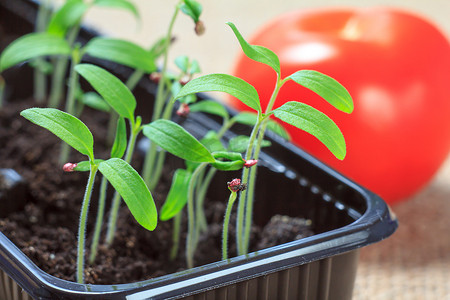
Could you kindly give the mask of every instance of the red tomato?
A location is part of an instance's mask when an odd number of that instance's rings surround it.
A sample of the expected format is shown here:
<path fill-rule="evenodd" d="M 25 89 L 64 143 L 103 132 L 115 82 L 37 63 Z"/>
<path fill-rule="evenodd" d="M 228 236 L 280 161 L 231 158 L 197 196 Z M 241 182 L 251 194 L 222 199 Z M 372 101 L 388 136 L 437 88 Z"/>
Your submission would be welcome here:
<path fill-rule="evenodd" d="M 250 44 L 266 46 L 280 57 L 282 76 L 287 76 L 302 68 L 316 70 L 333 77 L 345 86 L 353 97 L 355 109 L 351 116 L 336 110 L 318 96 L 292 82 L 288 82 L 281 90 L 276 107 L 293 100 L 305 102 L 324 112 L 334 120 L 341 129 L 346 139 L 347 155 L 343 161 L 338 160 L 315 138 L 295 128 L 286 125 L 295 143 L 347 176 L 377 193 L 389 203 L 397 202 L 408 197 L 426 185 L 447 157 L 450 147 L 450 43 L 432 24 L 417 16 L 391 8 L 332 8 L 293 12 L 279 17 L 264 26 L 249 40 Z M 264 107 L 270 97 L 275 80 L 275 72 L 268 67 L 250 60 L 242 54 L 238 59 L 233 73 L 256 87 Z M 232 105 L 240 109 L 248 109 L 235 100 Z"/>

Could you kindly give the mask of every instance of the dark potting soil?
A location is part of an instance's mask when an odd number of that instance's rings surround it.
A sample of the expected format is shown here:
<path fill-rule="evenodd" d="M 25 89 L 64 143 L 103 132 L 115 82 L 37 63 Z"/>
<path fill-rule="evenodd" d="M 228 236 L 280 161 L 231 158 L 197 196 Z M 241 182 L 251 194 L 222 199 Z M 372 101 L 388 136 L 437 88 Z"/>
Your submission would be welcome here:
<path fill-rule="evenodd" d="M 79 172 L 65 173 L 57 161 L 60 147 L 60 140 L 46 130 L 29 122 L 19 115 L 20 111 L 36 105 L 30 100 L 6 103 L 0 111 L 0 168 L 14 168 L 28 183 L 20 189 L 26 189 L 24 202 L 14 198 L 7 201 L 14 201 L 19 210 L 0 220 L 0 230 L 44 271 L 57 277 L 73 281 L 75 277 L 77 231 L 80 209 L 88 174 Z M 140 227 L 123 204 L 118 220 L 116 236 L 112 247 L 101 246 L 95 264 L 86 264 L 86 282 L 94 284 L 114 284 L 134 282 L 148 279 L 185 269 L 184 245 L 185 233 L 181 237 L 180 248 L 177 259 L 172 261 L 168 258 L 172 244 L 172 222 L 159 222 L 156 230 L 151 232 Z M 308 221 L 296 218 L 274 217 L 265 228 L 253 227 L 251 249 L 258 250 L 311 235 Z M 220 260 L 222 225 L 226 202 L 211 202 L 208 198 L 205 204 L 206 214 L 209 226 L 208 231 L 201 236 L 195 258 L 196 266 Z M 106 130 L 108 119 L 107 115 L 86 108 L 81 118 L 94 134 L 95 158 L 107 158 L 109 153 L 101 148 L 105 143 Z M 167 169 L 159 186 L 153 193 L 158 209 L 162 205 L 171 181 L 171 171 Z M 91 202 L 87 235 L 86 257 L 88 257 L 91 236 L 96 214 L 96 202 L 98 195 L 94 192 Z M 230 256 L 236 253 L 234 243 L 234 223 L 232 219 L 230 226 Z M 70 162 L 78 162 L 86 158 L 72 150 Z M 142 158 L 137 154 L 133 161 L 134 168 L 139 169 Z M 185 232 L 186 224 L 182 226 Z"/>

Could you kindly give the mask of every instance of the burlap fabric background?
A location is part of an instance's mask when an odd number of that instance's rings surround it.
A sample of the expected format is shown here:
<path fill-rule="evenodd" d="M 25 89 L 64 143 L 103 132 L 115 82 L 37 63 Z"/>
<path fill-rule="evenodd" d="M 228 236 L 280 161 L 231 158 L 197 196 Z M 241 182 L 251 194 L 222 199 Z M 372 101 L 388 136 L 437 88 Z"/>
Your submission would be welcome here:
<path fill-rule="evenodd" d="M 389 239 L 362 249 L 354 294 L 355 300 L 396 299 L 415 299 L 419 300 L 450 299 L 450 162 L 449 158 L 438 175 L 427 188 L 407 201 L 392 207 L 398 218 L 400 225 L 397 231 Z"/>

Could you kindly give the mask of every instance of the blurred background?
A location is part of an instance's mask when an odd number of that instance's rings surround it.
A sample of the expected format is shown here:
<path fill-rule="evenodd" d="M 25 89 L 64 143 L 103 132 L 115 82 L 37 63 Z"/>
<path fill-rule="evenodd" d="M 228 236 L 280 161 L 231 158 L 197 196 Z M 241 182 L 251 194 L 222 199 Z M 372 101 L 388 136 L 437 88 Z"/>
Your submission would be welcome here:
<path fill-rule="evenodd" d="M 426 188 L 402 202 L 391 207 L 398 217 L 400 224 L 398 231 L 389 239 L 362 249 L 354 295 L 354 299 L 450 299 L 450 174 L 450 162 L 448 158 L 444 165 Z M 444 0 L 388 0 L 384 1 L 364 0 L 269 1 L 265 0 L 199 0 L 203 6 L 202 19 L 206 27 L 205 35 L 199 37 L 194 34 L 192 21 L 185 17 L 178 18 L 174 28 L 177 41 L 171 52 L 172 59 L 182 54 L 198 60 L 204 74 L 211 73 L 229 73 L 240 48 L 230 29 L 224 23 L 230 21 L 236 24 L 244 37 L 249 37 L 262 25 L 280 14 L 291 11 L 324 6 L 356 6 L 360 7 L 381 6 L 397 7 L 421 15 L 437 26 L 450 39 L 450 0 Z M 107 35 L 128 39 L 146 47 L 163 35 L 177 1 L 171 0 L 133 0 L 142 14 L 140 24 L 128 13 L 110 9 L 98 8 L 90 11 L 86 19 L 89 24 Z"/>
<path fill-rule="evenodd" d="M 173 31 L 178 40 L 171 51 L 173 57 L 184 54 L 199 60 L 204 74 L 229 72 L 233 61 L 240 50 L 239 46 L 233 34 L 225 23 L 229 21 L 235 23 L 244 37 L 248 37 L 264 24 L 278 15 L 295 10 L 300 10 L 309 8 L 331 6 L 352 6 L 356 7 L 387 6 L 402 8 L 409 11 L 423 15 L 442 29 L 450 37 L 450 0 L 434 0 L 430 1 L 418 0 L 321 0 L 308 1 L 288 0 L 277 1 L 260 0 L 199 0 L 203 7 L 202 19 L 207 27 L 204 35 L 199 37 L 194 34 L 192 21 L 187 17 L 178 17 Z M 87 22 L 105 33 L 113 36 L 127 39 L 147 47 L 164 34 L 177 1 L 173 0 L 133 0 L 142 15 L 140 24 L 136 22 L 135 18 L 129 13 L 113 9 L 99 8 L 94 8 L 89 11 L 87 17 Z"/>

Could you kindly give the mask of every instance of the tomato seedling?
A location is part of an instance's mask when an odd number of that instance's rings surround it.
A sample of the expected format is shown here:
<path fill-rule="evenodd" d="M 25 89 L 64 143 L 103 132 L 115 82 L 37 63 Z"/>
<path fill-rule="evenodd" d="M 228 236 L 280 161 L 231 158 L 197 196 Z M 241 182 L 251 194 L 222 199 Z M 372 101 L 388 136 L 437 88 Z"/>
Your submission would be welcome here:
<path fill-rule="evenodd" d="M 240 78 L 225 74 L 209 74 L 192 80 L 182 88 L 175 98 L 179 98 L 195 93 L 211 91 L 225 92 L 241 101 L 245 105 L 256 112 L 257 117 L 250 136 L 244 160 L 258 159 L 263 138 L 268 125 L 268 121 L 271 116 L 305 131 L 319 139 L 337 158 L 342 160 L 346 153 L 346 147 L 344 137 L 335 123 L 326 115 L 310 106 L 303 103 L 292 101 L 286 103 L 280 107 L 273 109 L 273 105 L 282 86 L 288 81 L 292 81 L 309 89 L 316 93 L 337 109 L 350 114 L 353 110 L 353 100 L 345 88 L 332 78 L 316 71 L 306 70 L 297 71 L 284 78 L 281 77 L 280 63 L 276 54 L 267 48 L 260 46 L 250 45 L 242 36 L 234 24 L 226 23 L 231 27 L 239 42 L 245 55 L 254 60 L 269 66 L 276 74 L 275 86 L 265 111 L 263 112 L 258 94 L 255 88 Z M 237 237 L 238 255 L 246 254 L 248 249 L 256 175 L 256 168 L 248 169 L 244 167 L 242 175 L 242 183 L 248 185 L 247 193 L 241 193 L 239 201 L 236 231 Z"/>
<path fill-rule="evenodd" d="M 450 75 L 450 45 L 448 37 L 431 22 L 417 14 L 391 7 L 351 8 L 334 7 L 295 11 L 281 15 L 266 23 L 252 35 L 251 43 L 267 47 L 279 54 L 282 71 L 289 74 L 299 69 L 312 69 L 326 73 L 345 85 L 352 96 L 355 104 L 355 111 L 349 116 L 333 109 L 321 100 L 319 96 L 293 83 L 287 83 L 274 107 L 280 106 L 290 99 L 301 99 L 330 116 L 345 134 L 347 143 L 351 145 L 344 161 L 336 160 L 323 145 L 314 138 L 292 126 L 283 124 L 292 136 L 293 142 L 335 169 L 381 196 L 387 202 L 393 204 L 407 199 L 427 184 L 446 159 L 450 149 L 450 102 L 448 98 L 448 79 Z M 273 88 L 266 83 L 275 78 L 274 72 L 268 68 L 251 60 L 243 55 L 238 55 L 232 74 L 241 78 L 254 86 L 260 95 L 263 108 L 267 105 Z M 239 109 L 247 109 L 241 102 L 234 99 L 229 104 Z"/>
<path fill-rule="evenodd" d="M 125 201 L 128 207 L 138 223 L 145 228 L 149 230 L 154 230 L 157 223 L 157 210 L 151 194 L 141 177 L 128 163 L 121 159 L 117 158 L 112 158 L 105 161 L 95 159 L 93 149 L 93 138 L 91 133 L 84 123 L 75 117 L 59 110 L 50 108 L 30 108 L 21 112 L 21 115 L 32 122 L 48 130 L 82 154 L 88 156 L 88 163 L 81 163 L 76 165 L 66 166 L 66 170 L 85 170 L 87 164 L 89 171 L 89 177 L 85 193 L 82 204 L 78 233 L 77 258 L 77 282 L 84 283 L 84 264 L 85 234 L 90 200 L 94 182 L 97 171 L 100 171 L 108 180 Z"/>

